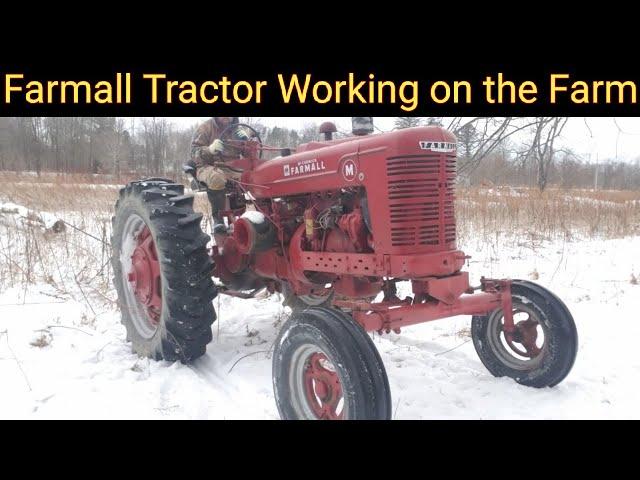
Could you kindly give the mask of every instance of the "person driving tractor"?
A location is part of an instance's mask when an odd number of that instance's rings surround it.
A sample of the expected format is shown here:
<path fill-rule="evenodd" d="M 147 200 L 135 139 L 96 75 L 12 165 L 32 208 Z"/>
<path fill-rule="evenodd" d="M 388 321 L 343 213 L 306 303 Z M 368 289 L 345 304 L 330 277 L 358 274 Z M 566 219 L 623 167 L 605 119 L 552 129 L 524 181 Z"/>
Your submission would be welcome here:
<path fill-rule="evenodd" d="M 195 132 L 191 145 L 191 157 L 196 167 L 196 176 L 198 180 L 206 185 L 209 199 L 211 204 L 214 223 L 214 231 L 226 230 L 221 213 L 224 209 L 226 200 L 225 188 L 228 181 L 240 179 L 241 173 L 229 167 L 226 163 L 240 157 L 239 149 L 227 146 L 221 137 L 222 132 L 228 131 L 230 135 L 224 135 L 230 140 L 248 141 L 250 135 L 239 125 L 235 129 L 230 127 L 239 123 L 239 119 L 235 117 L 213 117 L 201 125 Z"/>

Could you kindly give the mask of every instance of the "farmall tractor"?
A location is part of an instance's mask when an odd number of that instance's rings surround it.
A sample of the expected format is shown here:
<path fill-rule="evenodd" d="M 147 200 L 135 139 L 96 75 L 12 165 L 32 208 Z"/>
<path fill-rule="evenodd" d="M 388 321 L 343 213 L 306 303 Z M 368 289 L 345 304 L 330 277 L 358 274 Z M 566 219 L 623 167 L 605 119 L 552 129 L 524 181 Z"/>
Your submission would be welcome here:
<path fill-rule="evenodd" d="M 478 285 L 470 285 L 468 273 L 462 270 L 468 257 L 457 248 L 453 192 L 456 179 L 456 138 L 443 128 L 423 127 L 332 141 L 330 128 L 325 130 L 325 141 L 308 143 L 273 160 L 262 160 L 262 153 L 268 150 L 256 131 L 249 141 L 226 140 L 227 145 L 241 152 L 232 167 L 243 172 L 240 180 L 227 188 L 226 229 L 214 231 L 215 247 L 200 227 L 202 214 L 193 212 L 194 195 L 184 193 L 184 186 L 166 179 L 152 178 L 128 184 L 120 193 L 113 222 L 113 265 L 123 324 L 136 353 L 160 360 L 192 362 L 204 354 L 213 337 L 211 327 L 216 318 L 212 301 L 219 293 L 247 299 L 264 290 L 281 293 L 293 311 L 273 347 L 273 385 L 277 407 L 283 419 L 390 419 L 392 406 L 389 383 L 383 363 L 368 332 L 389 333 L 411 325 L 459 315 L 472 315 L 472 341 L 482 362 L 494 377 L 509 376 L 520 384 L 538 388 L 557 386 L 570 372 L 578 349 L 576 325 L 566 305 L 553 293 L 529 281 L 483 278 Z"/>

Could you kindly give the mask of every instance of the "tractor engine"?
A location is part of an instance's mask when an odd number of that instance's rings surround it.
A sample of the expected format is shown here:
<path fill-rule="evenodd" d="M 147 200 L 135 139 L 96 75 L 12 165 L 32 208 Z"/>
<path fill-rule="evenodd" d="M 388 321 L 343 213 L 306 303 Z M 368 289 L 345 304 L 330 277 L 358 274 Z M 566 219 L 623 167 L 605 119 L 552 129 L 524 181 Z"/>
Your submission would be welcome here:
<path fill-rule="evenodd" d="M 216 239 L 214 255 L 217 276 L 232 289 L 245 290 L 265 286 L 275 292 L 284 281 L 299 295 L 328 295 L 331 291 L 341 298 L 370 300 L 378 295 L 389 280 L 449 279 L 446 288 L 433 287 L 432 296 L 459 295 L 469 288 L 466 274 L 459 273 L 464 263 L 464 254 L 456 249 L 456 229 L 454 211 L 454 191 L 456 160 L 456 139 L 452 134 L 439 127 L 424 127 L 334 141 L 314 142 L 302 145 L 295 154 L 255 164 L 243 174 L 242 183 L 255 208 L 232 213 L 233 233 Z"/>

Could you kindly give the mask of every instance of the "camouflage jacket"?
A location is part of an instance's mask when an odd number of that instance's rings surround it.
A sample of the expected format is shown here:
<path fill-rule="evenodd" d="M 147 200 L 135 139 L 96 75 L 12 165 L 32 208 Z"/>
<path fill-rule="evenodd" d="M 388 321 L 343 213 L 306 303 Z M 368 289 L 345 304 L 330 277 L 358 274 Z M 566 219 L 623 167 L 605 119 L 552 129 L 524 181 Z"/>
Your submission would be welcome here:
<path fill-rule="evenodd" d="M 208 148 L 215 140 L 219 138 L 224 129 L 218 126 L 215 117 L 206 121 L 196 130 L 191 143 L 191 158 L 196 164 L 199 167 L 206 165 L 210 165 L 215 162 L 226 161 L 239 158 L 238 152 L 234 149 L 229 149 L 222 154 L 221 158 L 215 156 L 210 153 Z M 236 139 L 236 134 L 241 127 L 237 127 L 231 135 L 225 136 L 229 139 Z M 237 117 L 233 122 L 237 124 Z"/>

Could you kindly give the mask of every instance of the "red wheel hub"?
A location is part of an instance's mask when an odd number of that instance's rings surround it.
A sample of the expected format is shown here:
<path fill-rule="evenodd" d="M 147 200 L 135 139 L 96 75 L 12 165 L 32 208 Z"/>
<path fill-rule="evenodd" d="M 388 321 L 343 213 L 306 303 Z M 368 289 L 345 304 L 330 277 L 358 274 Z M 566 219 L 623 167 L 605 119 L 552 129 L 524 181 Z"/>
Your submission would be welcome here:
<path fill-rule="evenodd" d="M 308 403 L 316 417 L 320 419 L 331 420 L 339 420 L 343 419 L 344 404 L 339 414 L 340 401 L 344 398 L 341 383 L 338 374 L 328 367 L 330 363 L 326 356 L 321 353 L 314 353 L 309 359 L 304 375 L 305 391 Z"/>
<path fill-rule="evenodd" d="M 535 358 L 541 353 L 542 349 L 537 346 L 538 334 L 537 328 L 539 324 L 534 320 L 530 318 L 526 320 L 518 322 L 515 326 L 515 331 L 513 335 L 506 334 L 507 343 L 514 352 L 524 357 Z M 521 349 L 517 344 L 523 345 Z"/>
<path fill-rule="evenodd" d="M 150 229 L 146 225 L 136 238 L 136 247 L 131 258 L 132 264 L 131 269 L 128 273 L 128 279 L 132 286 L 135 297 L 145 308 L 149 322 L 152 326 L 157 327 L 160 321 L 162 306 L 160 266 L 156 249 Z"/>

